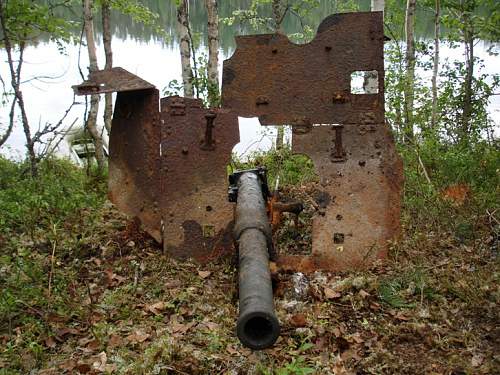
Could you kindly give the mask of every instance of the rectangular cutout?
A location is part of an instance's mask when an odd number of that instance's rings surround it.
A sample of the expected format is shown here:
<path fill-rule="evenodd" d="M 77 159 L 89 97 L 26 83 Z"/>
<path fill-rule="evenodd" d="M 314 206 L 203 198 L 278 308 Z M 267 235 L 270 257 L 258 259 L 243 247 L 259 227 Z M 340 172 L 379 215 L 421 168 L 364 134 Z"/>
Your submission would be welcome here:
<path fill-rule="evenodd" d="M 351 73 L 350 88 L 351 94 L 359 95 L 360 94 L 378 94 L 379 90 L 378 89 L 379 84 L 378 79 L 378 73 L 375 69 L 370 71 L 355 71 Z"/>

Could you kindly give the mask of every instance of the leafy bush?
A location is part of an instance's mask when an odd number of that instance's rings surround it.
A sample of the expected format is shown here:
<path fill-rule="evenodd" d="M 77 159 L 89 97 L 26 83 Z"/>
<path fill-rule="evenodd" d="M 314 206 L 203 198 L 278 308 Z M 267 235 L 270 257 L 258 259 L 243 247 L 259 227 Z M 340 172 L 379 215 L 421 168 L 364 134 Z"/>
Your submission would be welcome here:
<path fill-rule="evenodd" d="M 45 231 L 49 230 L 53 225 L 57 225 L 78 216 L 81 209 L 100 206 L 105 199 L 104 188 L 102 182 L 92 180 L 87 177 L 84 171 L 67 160 L 57 159 L 51 159 L 43 160 L 40 164 L 40 176 L 35 179 L 31 178 L 27 172 L 27 165 L 23 163 L 16 163 L 0 157 L 0 213 L 0 232 L 5 234 L 14 233 L 20 234 L 25 233 L 33 236 L 38 230 Z"/>
<path fill-rule="evenodd" d="M 297 154 L 293 154 L 290 146 L 286 146 L 279 150 L 273 149 L 269 151 L 257 151 L 251 154 L 247 161 L 238 160 L 233 154 L 232 169 L 235 170 L 249 169 L 259 166 L 266 166 L 268 173 L 268 182 L 270 187 L 274 187 L 277 176 L 280 178 L 280 185 L 300 185 L 308 182 L 317 181 L 318 177 L 315 171 L 313 161 L 305 155 Z"/>

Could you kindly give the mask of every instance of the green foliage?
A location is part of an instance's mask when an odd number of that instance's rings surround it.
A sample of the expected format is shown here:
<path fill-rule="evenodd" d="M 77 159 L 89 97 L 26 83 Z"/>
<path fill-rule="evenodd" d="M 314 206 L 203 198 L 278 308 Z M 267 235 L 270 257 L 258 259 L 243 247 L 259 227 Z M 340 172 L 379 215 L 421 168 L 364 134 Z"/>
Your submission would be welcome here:
<path fill-rule="evenodd" d="M 220 93 L 217 85 L 214 84 L 208 77 L 207 71 L 208 63 L 208 59 L 206 54 L 202 54 L 198 57 L 197 61 L 195 73 L 193 76 L 192 83 L 195 93 L 195 97 L 202 99 L 203 103 L 206 108 L 210 107 L 210 98 L 215 98 L 215 107 L 218 107 L 220 102 Z M 170 81 L 163 91 L 163 95 L 169 96 L 182 95 L 183 84 L 176 79 Z"/>
<path fill-rule="evenodd" d="M 47 231 L 54 225 L 58 226 L 80 214 L 80 210 L 90 207 L 95 207 L 103 203 L 104 195 L 102 183 L 95 181 L 89 181 L 84 171 L 65 160 L 49 159 L 43 160 L 40 164 L 40 175 L 37 179 L 29 177 L 27 173 L 27 165 L 12 162 L 4 158 L 0 158 L 0 210 L 2 214 L 0 218 L 0 232 L 4 234 L 13 233 L 28 233 L 33 235 L 38 231 Z"/>
<path fill-rule="evenodd" d="M 500 86 L 500 74 L 488 75 L 480 72 L 473 77 L 472 82 L 472 113 L 474 113 L 470 120 L 465 134 L 465 130 L 459 125 L 462 121 L 463 111 L 463 105 L 465 93 L 463 79 L 466 74 L 466 66 L 462 61 L 445 62 L 440 74 L 442 82 L 440 89 L 441 94 L 438 99 L 438 105 L 440 117 L 440 130 L 444 139 L 450 139 L 457 143 L 461 141 L 466 141 L 473 144 L 480 141 L 488 135 L 488 132 L 492 132 L 495 126 L 487 107 L 490 99 L 493 94 Z M 479 71 L 484 67 L 483 62 L 475 57 L 475 65 Z"/>
<path fill-rule="evenodd" d="M 380 299 L 385 303 L 395 308 L 411 308 L 416 306 L 416 301 L 422 302 L 424 298 L 427 299 L 432 299 L 434 294 L 433 290 L 429 287 L 428 282 L 429 276 L 422 270 L 418 268 L 410 272 L 407 272 L 392 278 L 387 278 L 380 283 L 378 290 Z"/>
<path fill-rule="evenodd" d="M 221 18 L 221 22 L 226 25 L 231 26 L 236 24 L 250 27 L 255 32 L 272 32 L 276 31 L 276 22 L 272 10 L 273 0 L 252 0 L 248 8 L 234 10 L 230 16 Z M 301 31 L 293 33 L 288 33 L 289 38 L 295 42 L 304 43 L 309 42 L 315 36 L 315 30 L 309 17 L 320 5 L 320 0 L 303 0 L 283 1 L 280 2 L 280 16 L 282 23 L 286 17 L 292 17 L 299 21 Z M 355 10 L 358 5 L 352 0 L 346 1 L 335 1 L 335 7 L 337 12 L 350 11 Z"/>
<path fill-rule="evenodd" d="M 134 22 L 142 24 L 151 27 L 155 33 L 165 39 L 169 39 L 169 35 L 165 31 L 164 26 L 160 22 L 159 15 L 151 10 L 146 6 L 135 0 L 98 0 L 102 3 L 106 3 L 110 4 L 111 8 L 123 14 L 131 17 Z"/>
<path fill-rule="evenodd" d="M 3 9 L 7 32 L 11 43 L 15 45 L 32 41 L 37 39 L 43 34 L 48 35 L 51 40 L 58 42 L 68 42 L 71 37 L 70 30 L 74 23 L 71 21 L 55 15 L 55 10 L 65 5 L 64 3 L 48 1 L 44 2 L 36 2 L 29 0 L 12 0 L 3 2 Z M 3 38 L 0 43 L 3 48 L 4 41 Z"/>
<path fill-rule="evenodd" d="M 273 149 L 269 151 L 257 151 L 249 155 L 248 159 L 244 161 L 239 159 L 233 155 L 232 166 L 232 170 L 250 169 L 259 166 L 266 166 L 268 173 L 268 182 L 270 187 L 274 186 L 277 177 L 279 176 L 280 180 L 280 185 L 300 185 L 308 182 L 317 181 L 318 179 L 312 160 L 305 155 L 293 154 L 290 146 L 286 146 L 280 150 Z"/>

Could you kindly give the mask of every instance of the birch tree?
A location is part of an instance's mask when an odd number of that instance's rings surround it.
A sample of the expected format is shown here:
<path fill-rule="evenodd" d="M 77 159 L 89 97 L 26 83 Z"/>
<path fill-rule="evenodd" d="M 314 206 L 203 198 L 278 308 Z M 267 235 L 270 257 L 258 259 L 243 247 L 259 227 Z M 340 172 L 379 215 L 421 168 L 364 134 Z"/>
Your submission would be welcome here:
<path fill-rule="evenodd" d="M 218 61 L 219 39 L 219 29 L 218 25 L 219 21 L 218 12 L 218 4 L 217 0 L 205 0 L 205 5 L 207 10 L 208 20 L 208 63 L 207 67 L 208 89 L 208 100 L 210 107 L 215 107 L 219 105 L 219 80 Z"/>
<path fill-rule="evenodd" d="M 95 149 L 95 155 L 98 166 L 98 172 L 99 174 L 103 173 L 105 160 L 103 142 L 100 134 L 97 128 L 97 118 L 99 107 L 99 95 L 97 94 L 91 96 L 90 103 L 90 107 L 85 125 L 91 136 L 92 137 Z M 92 11 L 93 5 L 93 0 L 83 0 L 84 24 L 84 30 L 87 44 L 87 48 L 89 59 L 89 71 L 90 75 L 94 72 L 98 70 L 98 66 L 95 41 L 94 36 L 93 15 Z"/>
<path fill-rule="evenodd" d="M 22 88 L 23 80 L 22 76 L 23 70 L 25 48 L 43 33 L 48 34 L 51 38 L 60 42 L 66 42 L 70 40 L 69 23 L 65 20 L 54 15 L 53 9 L 65 5 L 60 3 L 53 4 L 49 1 L 43 4 L 25 0 L 0 0 L 0 44 L 5 50 L 7 57 L 8 73 L 13 97 L 9 114 L 9 122 L 7 128 L 0 138 L 0 146 L 6 142 L 14 127 L 15 123 L 16 107 L 20 113 L 21 123 L 25 137 L 27 153 L 31 175 L 35 178 L 38 174 L 38 162 L 40 158 L 36 151 L 36 145 L 44 141 L 44 137 L 51 135 L 59 128 L 72 106 L 66 112 L 62 119 L 55 124 L 47 123 L 36 131 L 32 132 Z"/>
<path fill-rule="evenodd" d="M 102 0 L 101 9 L 102 18 L 103 36 L 103 43 L 105 54 L 105 69 L 107 70 L 113 68 L 113 56 L 111 43 L 112 37 L 110 21 L 111 9 L 110 0 Z M 112 93 L 105 93 L 104 123 L 107 133 L 110 135 L 113 110 Z"/>
<path fill-rule="evenodd" d="M 193 71 L 191 67 L 191 54 L 192 42 L 189 29 L 189 4 L 188 0 L 180 0 L 177 9 L 177 21 L 180 44 L 180 50 L 182 73 L 182 77 L 184 92 L 184 96 L 188 98 L 194 98 L 193 83 Z"/>
<path fill-rule="evenodd" d="M 413 129 L 414 121 L 413 117 L 414 107 L 415 63 L 415 18 L 416 0 L 407 0 L 405 19 L 405 29 L 406 45 L 405 60 L 406 74 L 404 94 L 404 107 L 405 111 L 404 116 L 404 141 L 407 142 L 413 140 Z"/>
<path fill-rule="evenodd" d="M 437 113 L 438 92 L 437 87 L 437 80 L 439 69 L 439 64 L 440 30 L 440 0 L 435 0 L 434 25 L 434 46 L 433 63 L 432 86 L 432 101 L 431 124 L 431 129 L 436 129 Z"/>

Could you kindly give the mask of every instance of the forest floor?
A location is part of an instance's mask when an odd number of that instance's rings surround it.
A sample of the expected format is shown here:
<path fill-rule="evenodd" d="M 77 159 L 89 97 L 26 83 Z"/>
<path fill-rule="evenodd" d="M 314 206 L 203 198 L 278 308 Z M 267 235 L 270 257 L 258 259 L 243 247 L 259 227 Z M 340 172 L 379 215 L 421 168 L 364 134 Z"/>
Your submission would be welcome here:
<path fill-rule="evenodd" d="M 35 241 L 27 236 L 19 239 L 25 261 L 33 265 L 15 273 L 13 263 L 4 262 L 0 270 L 5 289 L 23 288 L 10 310 L 4 309 L 0 345 L 0 374 L 96 374 L 101 373 L 134 374 L 500 374 L 500 290 L 498 260 L 498 240 L 492 228 L 497 225 L 487 213 L 472 217 L 473 231 L 465 240 L 455 228 L 443 228 L 430 222 L 417 228 L 409 224 L 411 219 L 403 217 L 402 238 L 391 246 L 388 258 L 361 272 L 297 274 L 274 271 L 276 312 L 282 327 L 281 336 L 273 348 L 255 352 L 242 347 L 235 335 L 235 324 L 237 317 L 237 271 L 235 259 L 225 258 L 206 265 L 174 260 L 163 254 L 158 245 L 138 229 L 137 225 L 119 214 L 110 203 L 105 203 L 98 213 L 82 211 L 78 222 L 65 224 L 67 233 L 81 233 L 92 215 L 98 225 L 78 238 L 81 257 L 64 259 L 59 253 L 66 243 L 66 239 Z M 291 218 L 285 219 L 278 234 L 279 248 L 308 243 L 307 227 L 311 224 L 307 206 L 298 229 L 293 227 Z M 37 303 L 44 297 L 46 304 Z"/>

